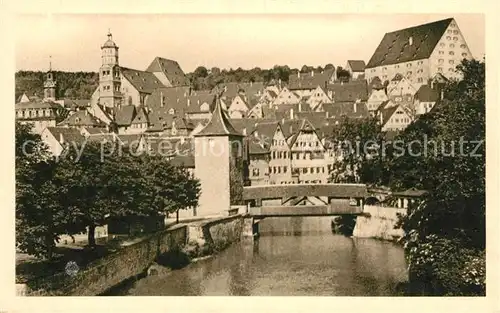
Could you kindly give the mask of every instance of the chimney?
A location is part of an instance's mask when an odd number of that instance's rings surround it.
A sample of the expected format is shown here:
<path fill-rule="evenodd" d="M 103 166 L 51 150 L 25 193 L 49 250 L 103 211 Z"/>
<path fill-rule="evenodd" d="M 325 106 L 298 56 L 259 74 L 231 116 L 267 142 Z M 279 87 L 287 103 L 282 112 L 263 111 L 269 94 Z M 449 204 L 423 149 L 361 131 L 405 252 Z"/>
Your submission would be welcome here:
<path fill-rule="evenodd" d="M 293 119 L 294 118 L 294 114 L 293 109 L 292 107 L 290 110 L 290 119 Z"/>
<path fill-rule="evenodd" d="M 161 92 L 160 97 L 161 97 L 160 102 L 160 106 L 163 107 L 164 105 L 164 99 L 163 92 Z"/>
<path fill-rule="evenodd" d="M 64 142 L 63 134 L 61 133 L 59 133 L 59 140 L 60 144 L 63 144 Z"/>
<path fill-rule="evenodd" d="M 298 71 L 297 76 L 299 79 L 300 77 L 300 71 Z"/>
<path fill-rule="evenodd" d="M 434 89 L 434 80 L 431 80 L 431 87 L 430 85 L 431 89 Z"/>
<path fill-rule="evenodd" d="M 298 104 L 298 111 L 301 112 L 302 112 L 302 104 L 301 100 Z"/>
<path fill-rule="evenodd" d="M 245 127 L 242 131 L 242 134 L 245 136 L 247 136 L 247 131 Z"/>
<path fill-rule="evenodd" d="M 190 104 L 190 99 L 187 99 L 187 105 L 189 108 Z"/>
<path fill-rule="evenodd" d="M 281 77 L 278 81 L 278 87 L 281 91 L 281 86 L 282 84 Z"/>
<path fill-rule="evenodd" d="M 311 73 L 311 77 L 315 76 L 314 75 L 314 70 L 312 70 Z"/>
<path fill-rule="evenodd" d="M 284 116 L 281 121 L 282 126 L 283 125 L 285 121 L 285 120 Z"/>
<path fill-rule="evenodd" d="M 85 115 L 88 116 L 88 110 L 85 110 Z"/>
<path fill-rule="evenodd" d="M 443 100 L 444 98 L 444 91 L 445 90 L 441 89 L 440 94 L 440 99 Z"/>
<path fill-rule="evenodd" d="M 250 85 L 251 86 L 253 86 L 253 82 L 251 80 Z"/>
<path fill-rule="evenodd" d="M 330 112 L 326 111 L 326 116 L 327 120 L 329 117 L 329 113 Z"/>
<path fill-rule="evenodd" d="M 357 111 L 357 102 L 355 102 L 353 103 L 353 107 L 354 109 L 353 110 L 355 114 Z"/>
<path fill-rule="evenodd" d="M 379 112 L 380 119 L 380 123 L 382 126 L 383 122 L 383 116 L 382 112 Z"/>
<path fill-rule="evenodd" d="M 413 43 L 413 38 L 411 35 L 409 38 L 409 45 L 411 46 Z"/>

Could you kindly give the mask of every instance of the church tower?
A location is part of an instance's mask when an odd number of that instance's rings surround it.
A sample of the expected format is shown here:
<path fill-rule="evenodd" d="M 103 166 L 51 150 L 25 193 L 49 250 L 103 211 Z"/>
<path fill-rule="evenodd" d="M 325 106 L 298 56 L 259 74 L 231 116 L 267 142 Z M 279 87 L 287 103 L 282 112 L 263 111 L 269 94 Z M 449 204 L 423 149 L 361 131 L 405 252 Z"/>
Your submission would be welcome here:
<path fill-rule="evenodd" d="M 120 67 L 119 66 L 118 52 L 119 48 L 113 41 L 111 32 L 108 32 L 108 39 L 101 47 L 101 54 L 102 64 L 99 71 L 99 103 L 105 107 L 114 108 L 121 104 L 122 96 L 120 91 L 121 87 Z"/>
<path fill-rule="evenodd" d="M 54 77 L 51 66 L 51 59 L 49 62 L 49 69 L 46 75 L 46 79 L 44 82 L 44 97 L 43 101 L 55 101 L 56 99 L 56 83 L 57 83 L 54 79 Z"/>
<path fill-rule="evenodd" d="M 195 137 L 195 177 L 200 180 L 201 193 L 198 203 L 197 215 L 202 216 L 217 215 L 225 211 L 230 209 L 232 198 L 231 192 L 233 181 L 231 178 L 232 172 L 241 170 L 237 165 L 241 159 L 243 154 L 243 135 L 236 131 L 223 111 L 219 93 L 215 98 L 215 107 L 209 122 Z"/>

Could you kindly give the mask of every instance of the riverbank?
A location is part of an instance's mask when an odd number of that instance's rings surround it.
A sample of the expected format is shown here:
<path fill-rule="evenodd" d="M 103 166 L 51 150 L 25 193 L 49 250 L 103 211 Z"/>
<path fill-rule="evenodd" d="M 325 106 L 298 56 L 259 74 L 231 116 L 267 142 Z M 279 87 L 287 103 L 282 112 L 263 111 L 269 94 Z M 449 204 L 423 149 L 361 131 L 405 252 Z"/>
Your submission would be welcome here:
<path fill-rule="evenodd" d="M 242 232 L 243 216 L 236 215 L 229 217 L 211 218 L 206 220 L 192 222 L 188 224 L 180 224 L 136 240 L 136 241 L 82 267 L 74 266 L 65 271 L 52 275 L 29 280 L 22 286 L 18 286 L 20 294 L 31 296 L 89 296 L 103 294 L 108 290 L 128 280 L 143 276 L 155 261 L 175 268 L 189 263 L 191 259 L 202 257 L 222 250 L 240 239 Z"/>
<path fill-rule="evenodd" d="M 355 225 L 352 234 L 352 236 L 359 238 L 372 238 L 392 241 L 396 241 L 404 235 L 404 232 L 402 228 L 398 226 L 399 216 L 407 214 L 407 210 L 399 208 L 378 206 L 365 205 L 363 211 L 363 215 L 357 217 Z"/>

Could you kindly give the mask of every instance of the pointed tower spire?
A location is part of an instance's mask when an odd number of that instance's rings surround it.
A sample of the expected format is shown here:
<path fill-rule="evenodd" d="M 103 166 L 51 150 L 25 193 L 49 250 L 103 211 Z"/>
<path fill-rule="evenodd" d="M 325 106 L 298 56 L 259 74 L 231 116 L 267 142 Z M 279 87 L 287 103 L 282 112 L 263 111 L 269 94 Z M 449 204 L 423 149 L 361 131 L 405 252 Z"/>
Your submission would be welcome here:
<path fill-rule="evenodd" d="M 206 126 L 197 134 L 194 136 L 234 136 L 245 137 L 235 129 L 222 109 L 222 106 L 220 98 L 220 93 L 217 87 L 215 91 L 215 96 L 214 100 L 215 102 L 215 106 L 210 120 Z"/>
<path fill-rule="evenodd" d="M 49 56 L 49 72 L 52 71 L 52 62 L 51 59 L 52 61 L 52 57 L 50 54 Z"/>

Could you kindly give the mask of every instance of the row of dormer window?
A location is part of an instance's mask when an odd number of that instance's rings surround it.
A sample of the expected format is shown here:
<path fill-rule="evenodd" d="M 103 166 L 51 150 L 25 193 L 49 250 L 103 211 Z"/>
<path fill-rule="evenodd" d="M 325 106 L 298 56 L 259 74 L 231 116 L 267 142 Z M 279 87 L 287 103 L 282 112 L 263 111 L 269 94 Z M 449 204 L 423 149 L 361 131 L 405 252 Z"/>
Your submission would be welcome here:
<path fill-rule="evenodd" d="M 23 110 L 18 110 L 17 113 L 18 118 L 26 118 L 45 117 L 50 117 L 51 115 L 51 110 L 49 109 L 27 109 Z"/>

